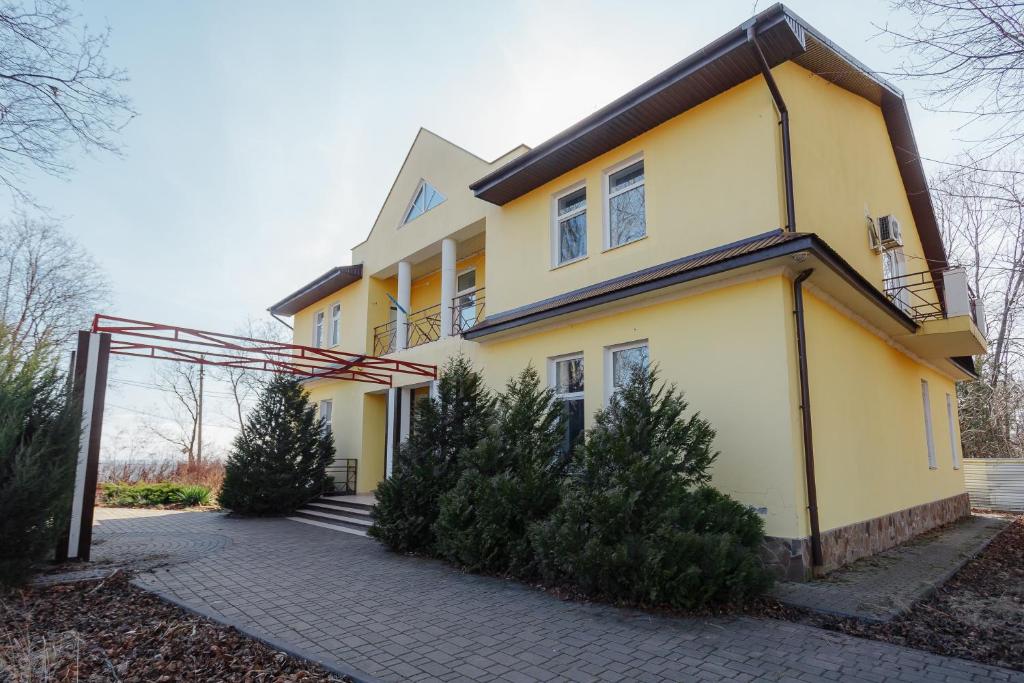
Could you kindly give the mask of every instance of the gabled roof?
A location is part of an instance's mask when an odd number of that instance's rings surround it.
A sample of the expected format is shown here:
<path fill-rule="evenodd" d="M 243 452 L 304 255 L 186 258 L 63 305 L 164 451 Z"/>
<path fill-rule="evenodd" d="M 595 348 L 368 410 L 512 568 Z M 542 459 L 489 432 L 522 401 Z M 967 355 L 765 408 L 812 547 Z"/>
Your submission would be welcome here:
<path fill-rule="evenodd" d="M 934 269 L 946 266 L 946 258 L 906 104 L 900 91 L 846 53 L 783 5 L 778 3 L 566 130 L 492 172 L 470 185 L 477 197 L 501 206 L 516 198 L 737 85 L 762 73 L 748 40 L 748 29 L 753 29 L 771 67 L 790 60 L 838 86 L 859 95 L 881 107 L 924 252 Z"/>
<path fill-rule="evenodd" d="M 270 307 L 268 311 L 273 315 L 280 315 L 291 316 L 318 301 L 361 279 L 362 275 L 362 264 L 346 266 L 340 266 L 332 269 Z"/>

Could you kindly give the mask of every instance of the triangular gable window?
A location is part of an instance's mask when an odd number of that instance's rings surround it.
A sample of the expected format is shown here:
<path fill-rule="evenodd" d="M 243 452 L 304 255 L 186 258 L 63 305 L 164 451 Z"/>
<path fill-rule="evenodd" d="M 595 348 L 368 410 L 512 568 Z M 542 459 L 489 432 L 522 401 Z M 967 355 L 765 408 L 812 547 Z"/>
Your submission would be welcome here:
<path fill-rule="evenodd" d="M 440 204 L 445 200 L 445 196 L 441 193 L 429 183 L 425 181 L 421 181 L 416 193 L 403 221 L 403 224 L 407 223 Z"/>

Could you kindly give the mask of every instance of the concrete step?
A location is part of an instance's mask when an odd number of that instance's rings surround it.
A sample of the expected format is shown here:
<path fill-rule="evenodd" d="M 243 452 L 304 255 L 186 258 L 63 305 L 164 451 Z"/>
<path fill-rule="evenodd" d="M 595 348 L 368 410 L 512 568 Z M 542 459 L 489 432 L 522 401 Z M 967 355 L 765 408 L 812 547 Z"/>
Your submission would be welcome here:
<path fill-rule="evenodd" d="M 372 519 L 368 517 L 360 515 L 352 515 L 319 509 L 308 506 L 297 510 L 292 514 L 295 516 L 315 519 L 319 521 L 363 530 L 372 526 Z"/>
<path fill-rule="evenodd" d="M 329 529 L 335 531 L 342 532 L 363 537 L 367 537 L 366 531 L 321 521 L 310 518 L 295 516 L 285 518 L 290 520 Z"/>
<path fill-rule="evenodd" d="M 315 507 L 327 511 L 333 511 L 338 513 L 355 515 L 368 518 L 372 518 L 372 510 L 366 508 L 361 506 L 355 506 L 349 503 L 341 502 L 321 498 L 308 503 L 306 507 Z"/>
<path fill-rule="evenodd" d="M 367 512 L 372 512 L 373 504 L 370 497 L 365 495 L 356 496 L 348 495 L 324 495 L 318 498 L 316 502 L 335 504 Z"/>

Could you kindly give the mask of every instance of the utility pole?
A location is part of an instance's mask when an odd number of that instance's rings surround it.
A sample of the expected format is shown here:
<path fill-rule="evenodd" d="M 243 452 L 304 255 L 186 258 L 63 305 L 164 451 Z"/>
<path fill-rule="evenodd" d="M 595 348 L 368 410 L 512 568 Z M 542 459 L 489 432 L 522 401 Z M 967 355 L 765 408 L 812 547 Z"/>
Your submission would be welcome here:
<path fill-rule="evenodd" d="M 196 452 L 197 453 L 195 461 L 198 464 L 202 463 L 202 437 L 203 415 L 204 372 L 205 365 L 202 362 L 202 357 L 200 357 L 199 372 L 199 386 L 197 406 L 197 440 L 198 440 Z"/>

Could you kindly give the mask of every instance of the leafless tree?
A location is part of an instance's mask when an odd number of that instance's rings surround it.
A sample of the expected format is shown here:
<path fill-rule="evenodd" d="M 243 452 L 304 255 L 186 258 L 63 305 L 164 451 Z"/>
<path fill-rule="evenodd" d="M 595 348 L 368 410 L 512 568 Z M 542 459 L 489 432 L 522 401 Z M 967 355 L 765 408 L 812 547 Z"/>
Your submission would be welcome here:
<path fill-rule="evenodd" d="M 244 433 L 245 429 L 244 415 L 251 406 L 253 401 L 271 377 L 270 373 L 235 367 L 217 368 L 216 377 L 226 383 L 229 387 L 235 411 L 233 419 L 237 420 L 239 430 Z M 285 342 L 289 340 L 284 333 L 284 329 L 279 322 L 264 319 L 254 320 L 249 318 L 244 325 L 235 332 L 238 336 L 273 342 Z"/>
<path fill-rule="evenodd" d="M 0 318 L 14 339 L 13 347 L 17 353 L 45 342 L 60 346 L 68 342 L 76 330 L 86 328 L 98 305 L 106 299 L 108 291 L 105 275 L 90 255 L 55 223 L 19 214 L 0 224 Z"/>
<path fill-rule="evenodd" d="M 896 75 L 916 80 L 921 84 L 929 106 L 938 110 L 966 114 L 969 122 L 990 121 L 993 127 L 986 129 L 984 144 L 980 147 L 991 153 L 1020 141 L 1024 134 L 1021 123 L 1024 116 L 1024 4 L 1016 0 L 893 0 L 892 7 L 910 16 L 911 24 L 906 31 L 887 26 L 882 30 L 892 38 L 894 46 L 906 55 Z"/>
<path fill-rule="evenodd" d="M 0 182 L 21 199 L 31 199 L 23 187 L 27 170 L 34 167 L 55 175 L 66 174 L 72 168 L 64 152 L 76 143 L 87 151 L 120 152 L 115 136 L 135 114 L 129 100 L 120 90 L 126 80 L 125 72 L 108 65 L 104 57 L 110 33 L 109 28 L 97 33 L 77 24 L 77 17 L 64 0 L 29 0 L 23 3 L 6 0 L 0 2 Z"/>
<path fill-rule="evenodd" d="M 167 395 L 167 401 L 172 419 L 173 426 L 150 423 L 149 427 L 153 434 L 175 447 L 185 456 L 190 467 L 203 461 L 200 430 L 201 400 L 200 377 L 201 367 L 190 363 L 162 362 L 155 366 L 155 382 Z"/>
<path fill-rule="evenodd" d="M 1024 219 L 1024 164 L 1014 156 L 1004 155 L 982 164 L 968 155 L 949 165 L 933 181 L 935 204 L 951 261 L 966 267 L 974 291 L 985 304 L 990 352 L 979 364 L 980 381 L 961 385 L 960 395 L 962 430 L 965 452 L 972 456 L 1017 455 L 1024 453 L 1024 340 Z"/>

